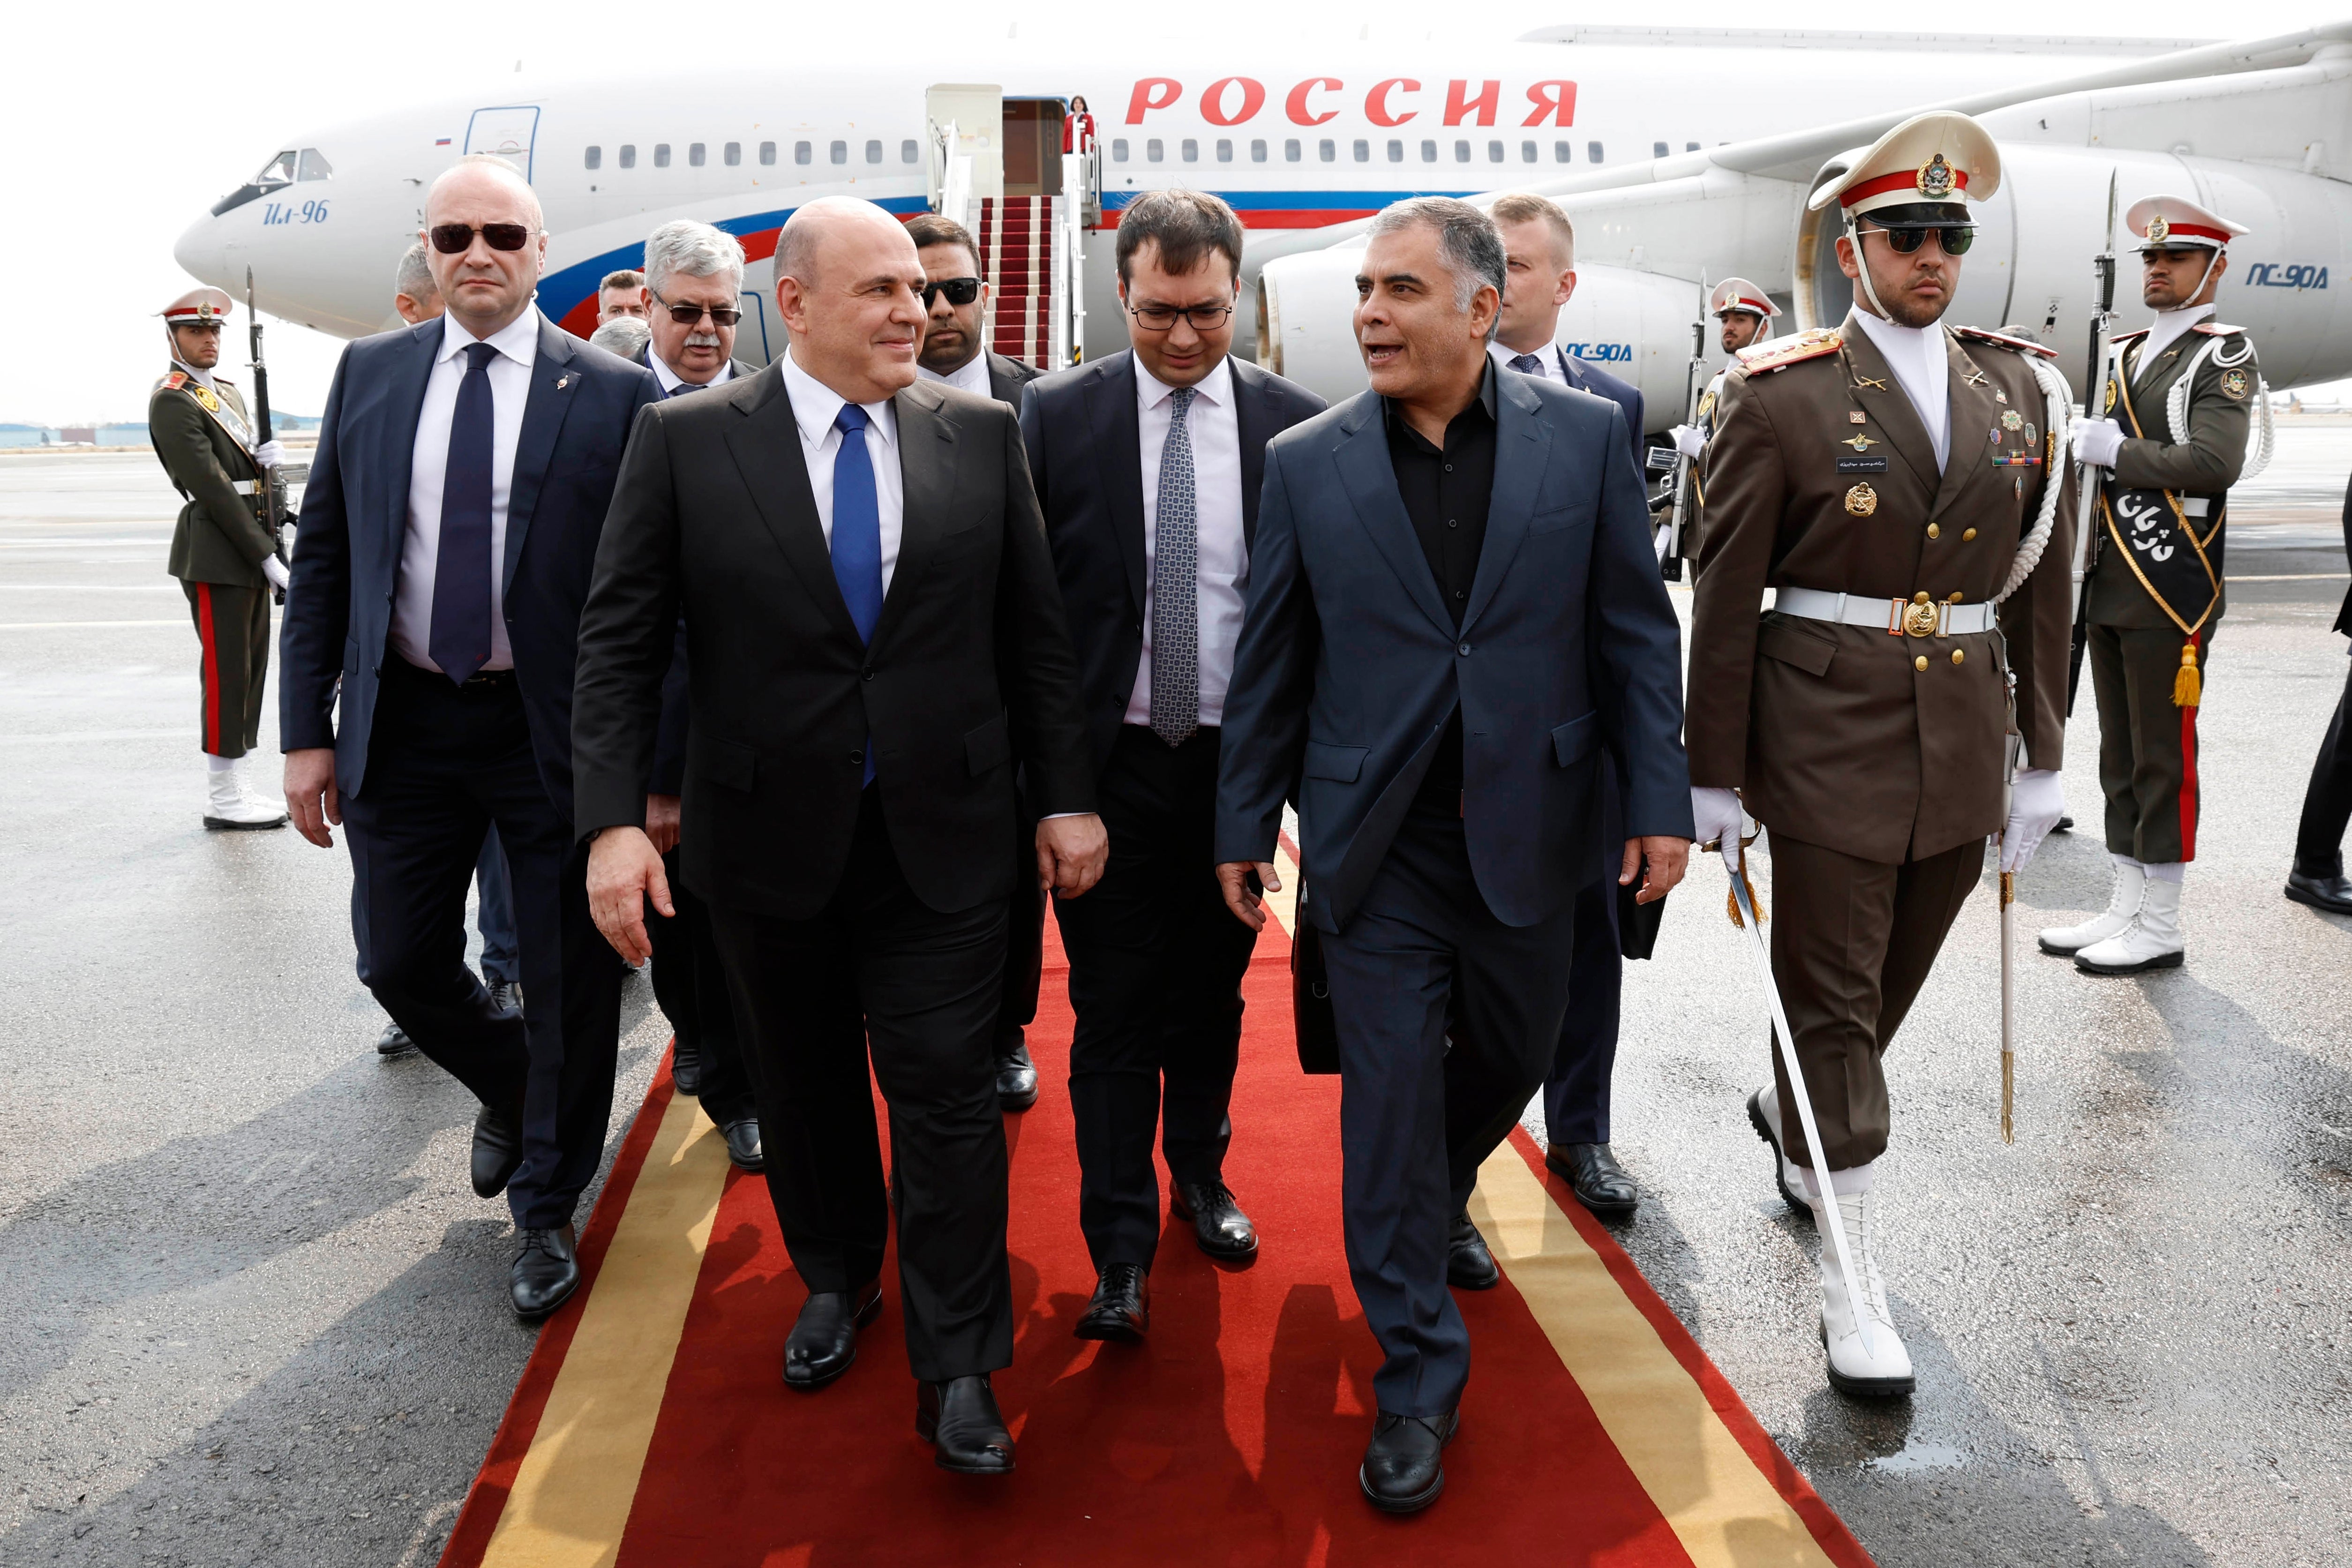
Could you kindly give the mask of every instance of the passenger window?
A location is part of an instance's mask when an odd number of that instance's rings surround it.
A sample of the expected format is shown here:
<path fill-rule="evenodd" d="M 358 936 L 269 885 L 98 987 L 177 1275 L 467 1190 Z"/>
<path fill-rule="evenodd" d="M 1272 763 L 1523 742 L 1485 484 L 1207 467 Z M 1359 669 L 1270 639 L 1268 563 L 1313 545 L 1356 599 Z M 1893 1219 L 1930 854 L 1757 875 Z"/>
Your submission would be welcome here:
<path fill-rule="evenodd" d="M 1267 143 L 1263 140 L 1253 140 L 1251 146 L 1251 158 L 1254 162 L 1265 162 L 1268 158 Z"/>
<path fill-rule="evenodd" d="M 870 165 L 880 164 L 884 160 L 883 142 L 878 140 L 867 140 L 865 148 L 865 162 Z"/>
<path fill-rule="evenodd" d="M 1700 143 L 1695 141 L 1685 142 L 1685 152 L 1696 152 L 1700 150 Z"/>
<path fill-rule="evenodd" d="M 740 142 L 730 141 L 724 145 L 722 152 L 723 162 L 730 167 L 740 166 L 743 148 Z"/>
<path fill-rule="evenodd" d="M 624 144 L 619 148 L 618 164 L 621 169 L 633 169 L 636 162 L 636 149 L 634 144 Z"/>
<path fill-rule="evenodd" d="M 1588 142 L 1588 158 L 1591 162 L 1599 163 L 1603 162 L 1603 144 L 1597 141 Z"/>
<path fill-rule="evenodd" d="M 1670 145 L 1665 141 L 1661 141 L 1654 143 L 1654 157 L 1663 158 L 1668 155 L 1670 152 Z"/>
<path fill-rule="evenodd" d="M 328 162 L 316 149 L 305 149 L 300 152 L 299 180 L 305 182 L 325 180 L 331 177 L 331 169 Z"/>
<path fill-rule="evenodd" d="M 1523 162 L 1531 164 L 1538 162 L 1538 145 L 1533 140 L 1521 142 L 1521 158 Z"/>
<path fill-rule="evenodd" d="M 848 152 L 846 141 L 832 141 L 829 146 L 829 158 L 832 164 L 844 165 L 848 162 Z"/>
<path fill-rule="evenodd" d="M 911 165 L 920 161 L 920 150 L 919 141 L 914 139 L 902 140 L 900 155 L 902 163 Z"/>
<path fill-rule="evenodd" d="M 1571 144 L 1564 141 L 1555 141 L 1554 148 L 1555 162 L 1565 164 L 1571 162 Z"/>
<path fill-rule="evenodd" d="M 1352 152 L 1354 162 L 1364 162 L 1370 161 L 1370 142 L 1365 139 L 1355 139 L 1352 143 Z"/>
<path fill-rule="evenodd" d="M 1390 162 L 1402 162 L 1404 158 L 1404 142 L 1401 140 L 1391 139 L 1387 143 L 1387 158 Z"/>
<path fill-rule="evenodd" d="M 761 141 L 758 151 L 758 162 L 762 166 L 773 166 L 777 160 L 777 144 L 772 141 Z"/>
<path fill-rule="evenodd" d="M 1126 139 L 1114 139 L 1111 144 L 1111 156 L 1114 162 L 1123 164 L 1129 162 L 1130 154 L 1129 144 Z"/>
<path fill-rule="evenodd" d="M 1198 141 L 1188 137 L 1181 141 L 1181 158 L 1183 162 L 1187 164 L 1196 163 L 1199 160 Z"/>
<path fill-rule="evenodd" d="M 1487 149 L 1488 162 L 1500 163 L 1504 162 L 1506 157 L 1504 143 L 1499 141 L 1490 141 Z"/>
<path fill-rule="evenodd" d="M 1285 142 L 1285 155 L 1287 162 L 1300 162 L 1302 158 L 1302 144 L 1297 139 L 1289 139 Z"/>
<path fill-rule="evenodd" d="M 1233 162 L 1234 152 L 1234 142 L 1229 139 L 1219 139 L 1216 143 L 1216 160 L 1221 163 L 1229 163 Z"/>
<path fill-rule="evenodd" d="M 592 171 L 600 169 L 602 161 L 602 146 L 591 145 L 585 149 L 584 159 L 584 168 Z"/>
<path fill-rule="evenodd" d="M 1457 162 L 1467 162 L 1471 161 L 1472 154 L 1470 142 L 1465 140 L 1457 140 L 1454 144 L 1454 158 Z"/>
<path fill-rule="evenodd" d="M 693 167 L 703 167 L 706 162 L 706 145 L 702 143 L 692 143 L 688 149 L 688 164 Z"/>
<path fill-rule="evenodd" d="M 1162 162 L 1164 156 L 1164 142 L 1160 139 L 1146 139 L 1145 151 L 1147 162 L 1155 163 Z"/>
<path fill-rule="evenodd" d="M 807 165 L 812 162 L 813 152 L 812 142 L 804 141 L 795 142 L 794 154 L 794 161 L 797 165 Z"/>
<path fill-rule="evenodd" d="M 1336 141 L 1331 139 L 1321 139 L 1318 142 L 1318 154 L 1320 162 L 1336 162 Z"/>
<path fill-rule="evenodd" d="M 656 168 L 666 168 L 671 165 L 671 149 L 669 143 L 655 144 L 653 162 Z"/>

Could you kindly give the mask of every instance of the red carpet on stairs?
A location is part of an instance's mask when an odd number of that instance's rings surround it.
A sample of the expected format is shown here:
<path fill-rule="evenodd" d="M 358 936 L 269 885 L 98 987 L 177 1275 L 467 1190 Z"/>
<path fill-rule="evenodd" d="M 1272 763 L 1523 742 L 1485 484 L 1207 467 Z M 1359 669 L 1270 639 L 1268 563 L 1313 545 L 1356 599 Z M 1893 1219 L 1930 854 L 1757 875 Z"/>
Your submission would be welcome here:
<path fill-rule="evenodd" d="M 1689 1483 L 1655 1497 L 1629 1465 L 1621 1439 L 1675 1459 L 1675 1433 L 1611 1434 L 1514 1282 L 1459 1298 L 1474 1336 L 1474 1367 L 1443 1500 L 1425 1514 L 1400 1521 L 1370 1510 L 1356 1489 L 1378 1356 L 1349 1283 L 1341 1240 L 1337 1079 L 1302 1076 L 1290 1043 L 1286 938 L 1271 927 L 1245 985 L 1248 1007 L 1226 1179 L 1261 1230 L 1261 1257 L 1245 1270 L 1213 1265 L 1179 1222 L 1167 1225 L 1152 1276 L 1152 1332 L 1141 1347 L 1079 1342 L 1069 1332 L 1093 1281 L 1076 1218 L 1077 1174 L 1064 1062 L 1071 1024 L 1059 948 L 1049 925 L 1045 994 L 1030 1038 L 1045 1090 L 1033 1111 L 1006 1119 L 1013 1153 L 1010 1246 L 1017 1321 L 1015 1363 L 993 1382 L 1020 1448 L 1018 1473 L 1003 1481 L 945 1475 L 916 1436 L 894 1261 L 884 1272 L 886 1307 L 848 1375 L 814 1396 L 788 1393 L 779 1378 L 783 1339 L 803 1298 L 761 1180 L 727 1171 L 671 1359 L 637 1471 L 614 1459 L 583 1475 L 580 1433 L 538 1430 L 578 1337 L 628 1332 L 588 1317 L 601 1275 L 545 1329 L 443 1563 L 618 1563 L 620 1568 L 750 1568 L 860 1563 L 1334 1565 L 1537 1559 L 1564 1564 L 1868 1563 L 1867 1555 L 1776 1448 L 1607 1234 L 1568 1200 L 1566 1217 L 1697 1389 L 1730 1440 L 1691 1448 Z M 642 1110 L 583 1247 L 593 1268 L 656 1182 L 677 1184 L 686 1155 L 663 1155 L 656 1127 L 679 1128 L 665 1071 Z M 1777 1525 L 1708 1525 L 1706 1495 L 1727 1454 L 1755 1469 L 1739 1479 L 1784 1511 Z M 572 1386 L 560 1399 L 575 1427 L 625 1421 L 626 1396 Z M 1520 1154 L 1540 1181 L 1540 1158 L 1522 1134 Z"/>

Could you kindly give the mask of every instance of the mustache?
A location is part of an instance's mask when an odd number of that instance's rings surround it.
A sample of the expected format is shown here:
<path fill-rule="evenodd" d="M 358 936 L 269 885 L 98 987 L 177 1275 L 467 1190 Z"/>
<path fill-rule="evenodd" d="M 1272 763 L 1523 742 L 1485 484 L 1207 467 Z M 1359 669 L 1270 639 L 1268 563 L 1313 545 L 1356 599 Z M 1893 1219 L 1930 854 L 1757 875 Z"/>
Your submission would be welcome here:
<path fill-rule="evenodd" d="M 722 339 L 715 332 L 692 331 L 688 334 L 685 340 L 685 346 L 688 348 L 704 347 L 722 347 Z"/>

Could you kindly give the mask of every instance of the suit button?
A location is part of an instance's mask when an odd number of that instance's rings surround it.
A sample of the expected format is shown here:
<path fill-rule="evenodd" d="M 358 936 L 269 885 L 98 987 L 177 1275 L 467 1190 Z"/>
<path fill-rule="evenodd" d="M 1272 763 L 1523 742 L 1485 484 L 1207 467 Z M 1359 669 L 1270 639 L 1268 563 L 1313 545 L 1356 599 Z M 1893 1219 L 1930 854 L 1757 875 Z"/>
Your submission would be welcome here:
<path fill-rule="evenodd" d="M 1457 653 L 1465 657 L 1471 653 L 1471 646 L 1465 642 L 1458 645 Z"/>
<path fill-rule="evenodd" d="M 1954 649 L 1951 654 L 1951 663 L 1956 665 L 1963 664 L 1965 656 L 1963 649 Z"/>
<path fill-rule="evenodd" d="M 848 757 L 850 765 L 862 767 L 866 757 L 862 750 L 853 750 Z M 1921 667 L 1925 667 L 1925 660 L 1921 659 Z"/>
<path fill-rule="evenodd" d="M 1972 541 L 1977 535 L 1977 530 L 1973 528 L 1966 528 L 1961 537 L 1963 542 Z"/>
<path fill-rule="evenodd" d="M 1928 668 L 1929 661 L 1924 654 L 1917 656 L 1915 660 L 1915 669 L 1920 672 L 1924 672 Z"/>
<path fill-rule="evenodd" d="M 1939 538 L 1939 526 L 1931 522 L 1927 528 L 1927 535 L 1931 540 Z"/>
<path fill-rule="evenodd" d="M 870 668 L 861 671 L 861 679 L 866 681 L 873 680 L 875 672 Z"/>

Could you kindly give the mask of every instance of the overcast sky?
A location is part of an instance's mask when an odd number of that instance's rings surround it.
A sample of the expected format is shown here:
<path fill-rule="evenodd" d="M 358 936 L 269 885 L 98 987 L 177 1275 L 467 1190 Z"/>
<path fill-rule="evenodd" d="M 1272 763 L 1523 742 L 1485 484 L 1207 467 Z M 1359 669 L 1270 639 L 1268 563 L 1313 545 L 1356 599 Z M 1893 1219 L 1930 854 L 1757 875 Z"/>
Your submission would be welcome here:
<path fill-rule="evenodd" d="M 920 62 L 951 74 L 958 27 L 993 42 L 1017 20 L 1024 36 L 1066 30 L 1076 6 L 967 0 L 947 6 L 844 7 L 854 16 L 895 21 L 898 31 L 881 38 L 808 24 L 806 5 L 772 8 L 778 21 L 760 23 L 756 7 L 679 10 L 598 0 L 468 7 L 316 0 L 302 6 L 28 4 L 10 14 L 6 156 L 16 172 L 0 205 L 0 252 L 12 259 L 19 304 L 0 341 L 0 421 L 42 423 L 141 418 L 163 354 L 154 311 L 194 284 L 172 260 L 171 244 L 186 225 L 298 132 L 495 78 L 508 85 L 610 71 L 615 59 L 646 61 L 650 75 L 724 57 L 730 65 L 767 54 L 797 66 L 827 50 L 843 58 Z M 1799 26 L 2104 34 L 2126 17 L 2138 36 L 2212 37 L 2275 34 L 2352 13 L 2352 0 L 2284 0 L 2256 10 L 2177 0 L 2146 0 L 2127 11 L 2070 2 L 2014 10 L 1879 10 L 1862 16 L 1851 5 L 1696 3 L 1631 16 L 1618 5 L 1508 0 L 1472 8 L 1383 1 L 1256 0 L 1186 14 L 1193 32 L 1223 17 L 1247 16 L 1262 41 L 1307 39 L 1370 26 L 1373 39 L 1421 40 L 1441 25 L 1447 41 L 1507 40 L 1538 26 L 1577 22 L 1715 26 Z M 291 412 L 318 413 L 341 342 L 287 324 L 270 338 L 274 403 Z M 245 360 L 241 313 L 229 361 Z M 1105 48 L 1120 48 L 1114 29 L 1104 27 Z"/>

